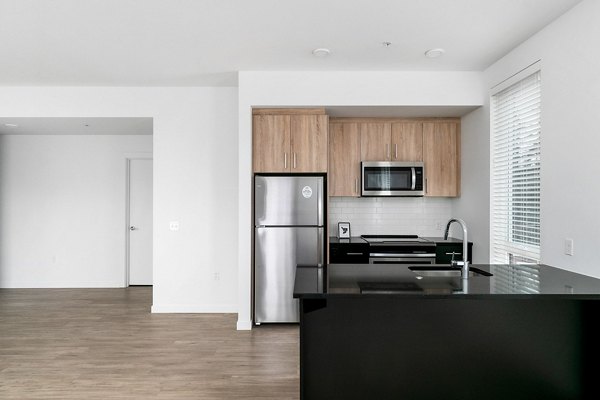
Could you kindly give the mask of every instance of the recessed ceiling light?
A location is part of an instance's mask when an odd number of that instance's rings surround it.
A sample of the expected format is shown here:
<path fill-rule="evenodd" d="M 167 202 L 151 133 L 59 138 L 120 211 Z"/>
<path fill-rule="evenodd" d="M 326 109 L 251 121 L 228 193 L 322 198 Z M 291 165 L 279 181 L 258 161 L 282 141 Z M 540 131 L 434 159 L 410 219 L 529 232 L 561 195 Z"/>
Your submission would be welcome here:
<path fill-rule="evenodd" d="M 312 51 L 312 54 L 317 57 L 327 57 L 331 52 L 329 49 L 325 48 L 317 48 Z"/>
<path fill-rule="evenodd" d="M 18 124 L 8 123 L 3 124 L 8 127 L 18 127 Z"/>
<path fill-rule="evenodd" d="M 445 53 L 445 50 L 441 48 L 433 48 L 435 49 L 431 49 L 425 52 L 425 55 L 430 58 L 435 58 L 439 57 Z"/>
<path fill-rule="evenodd" d="M 392 44 L 392 42 L 386 41 L 382 42 L 381 41 L 381 45 L 386 48 L 391 46 Z"/>

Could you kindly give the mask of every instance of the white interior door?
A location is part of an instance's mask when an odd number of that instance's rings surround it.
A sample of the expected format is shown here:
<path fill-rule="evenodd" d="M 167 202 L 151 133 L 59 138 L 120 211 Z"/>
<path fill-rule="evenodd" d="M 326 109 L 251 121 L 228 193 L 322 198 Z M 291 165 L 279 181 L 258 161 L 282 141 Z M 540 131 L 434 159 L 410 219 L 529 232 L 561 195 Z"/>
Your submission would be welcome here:
<path fill-rule="evenodd" d="M 129 273 L 129 285 L 152 285 L 152 165 L 152 159 L 130 159 L 129 178 Z"/>

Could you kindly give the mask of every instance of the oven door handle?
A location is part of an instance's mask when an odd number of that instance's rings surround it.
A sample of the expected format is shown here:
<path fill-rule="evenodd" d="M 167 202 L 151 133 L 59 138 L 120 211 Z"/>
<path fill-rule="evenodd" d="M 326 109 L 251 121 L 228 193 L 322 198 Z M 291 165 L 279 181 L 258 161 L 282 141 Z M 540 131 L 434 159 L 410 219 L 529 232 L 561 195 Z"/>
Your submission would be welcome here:
<path fill-rule="evenodd" d="M 411 190 L 414 191 L 416 187 L 416 172 L 414 167 L 411 167 L 412 177 L 412 181 Z"/>
<path fill-rule="evenodd" d="M 394 257 L 398 257 L 419 258 L 435 258 L 437 254 L 433 253 L 418 253 L 414 254 L 410 253 L 409 254 L 397 253 L 369 253 L 370 257 L 383 257 L 387 258 Z"/>

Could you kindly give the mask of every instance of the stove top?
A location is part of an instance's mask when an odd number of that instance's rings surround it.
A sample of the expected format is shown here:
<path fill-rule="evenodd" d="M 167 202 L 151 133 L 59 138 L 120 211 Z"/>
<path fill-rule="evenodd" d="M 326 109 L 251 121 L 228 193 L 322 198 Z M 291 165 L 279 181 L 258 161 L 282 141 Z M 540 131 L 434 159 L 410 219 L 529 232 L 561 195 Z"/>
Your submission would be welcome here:
<path fill-rule="evenodd" d="M 435 245 L 432 241 L 422 238 L 420 238 L 416 235 L 361 235 L 361 238 L 371 244 L 382 244 L 399 245 L 403 244 L 418 245 Z"/>

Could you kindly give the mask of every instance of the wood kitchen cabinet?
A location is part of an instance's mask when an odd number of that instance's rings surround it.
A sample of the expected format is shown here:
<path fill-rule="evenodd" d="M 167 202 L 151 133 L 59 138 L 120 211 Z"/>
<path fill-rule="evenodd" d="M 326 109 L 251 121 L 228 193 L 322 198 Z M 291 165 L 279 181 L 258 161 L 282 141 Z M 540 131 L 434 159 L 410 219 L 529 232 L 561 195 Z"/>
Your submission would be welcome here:
<path fill-rule="evenodd" d="M 291 172 L 327 172 L 328 144 L 328 115 L 291 115 L 291 148 L 290 152 L 291 156 Z"/>
<path fill-rule="evenodd" d="M 372 122 L 360 124 L 361 142 L 361 161 L 423 161 L 423 143 L 422 122 L 418 121 L 410 122 Z"/>
<path fill-rule="evenodd" d="M 327 172 L 328 140 L 328 116 L 323 113 L 306 115 L 298 114 L 291 114 L 279 114 L 275 115 L 260 113 L 253 114 L 253 172 L 288 172 L 292 173 L 321 172 Z"/>
<path fill-rule="evenodd" d="M 361 136 L 358 123 L 330 123 L 329 128 L 329 196 L 360 196 L 360 172 L 361 150 Z"/>
<path fill-rule="evenodd" d="M 423 161 L 423 122 L 400 122 L 391 124 L 391 143 L 392 161 Z"/>
<path fill-rule="evenodd" d="M 391 154 L 391 123 L 368 122 L 370 123 L 360 123 L 361 157 L 361 161 L 386 161 L 390 160 Z"/>
<path fill-rule="evenodd" d="M 423 122 L 423 153 L 425 172 L 425 196 L 455 197 L 460 195 L 460 127 L 459 122 Z"/>
<path fill-rule="evenodd" d="M 290 160 L 290 117 L 286 115 L 255 115 L 253 118 L 253 168 L 254 172 L 289 172 Z"/>

